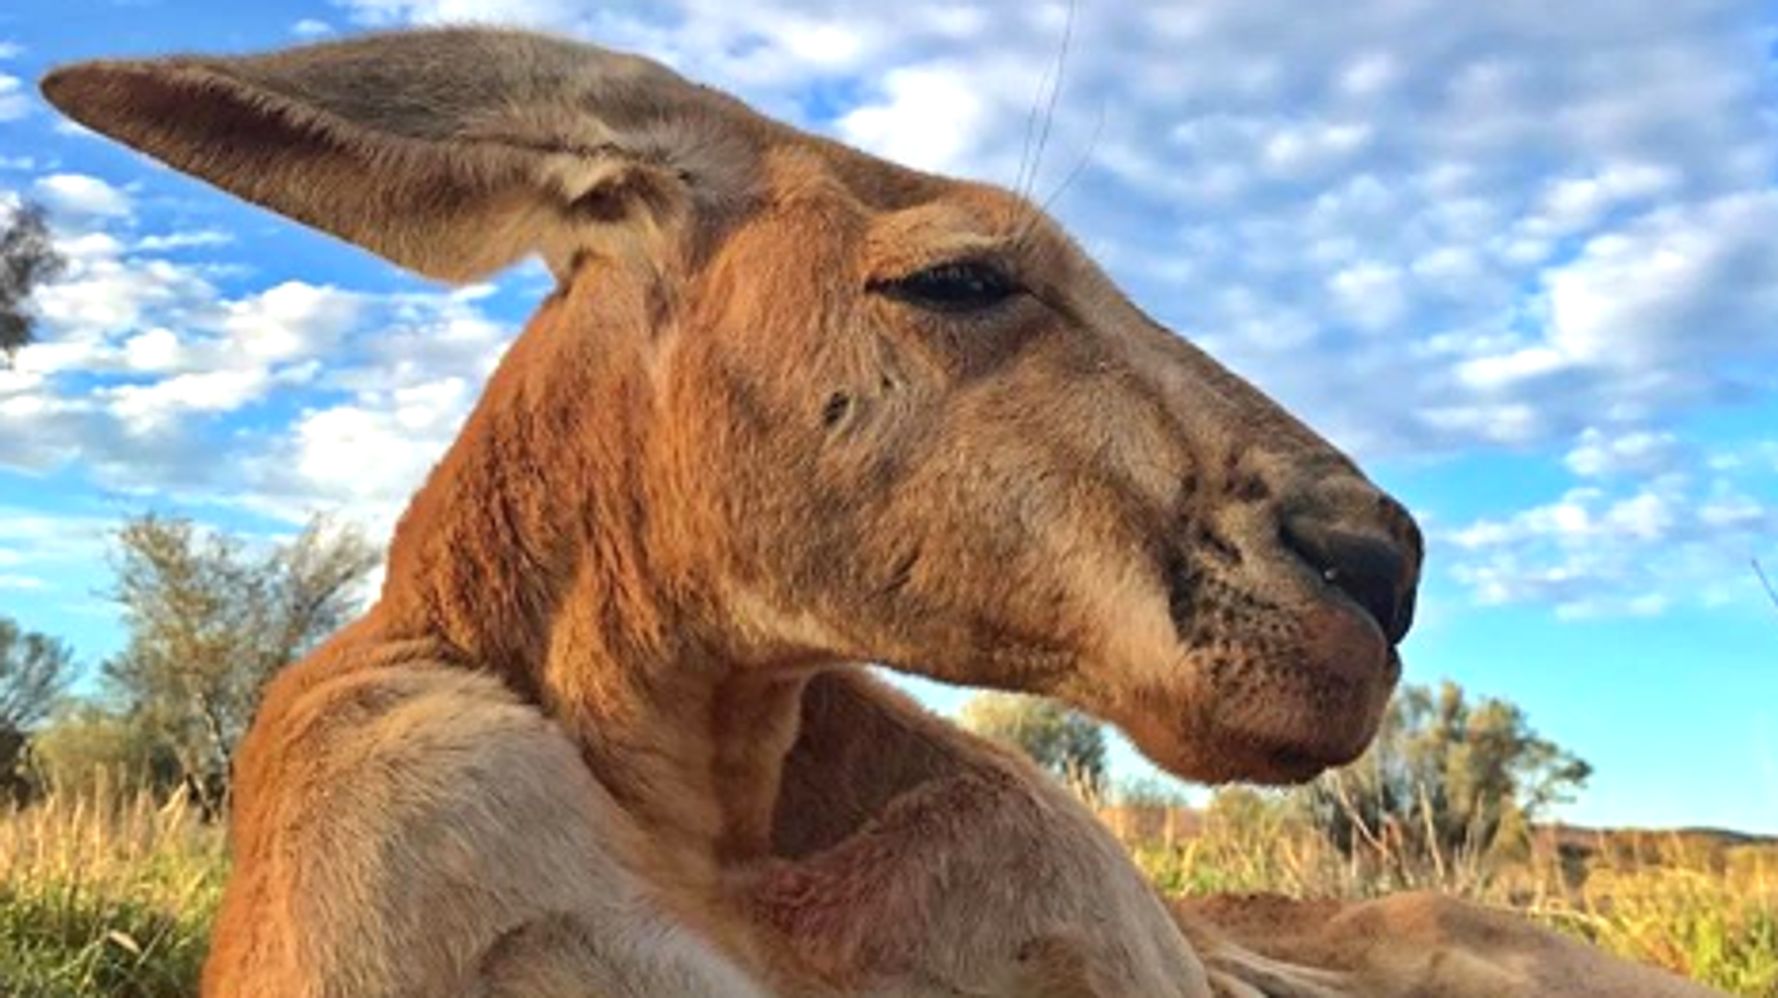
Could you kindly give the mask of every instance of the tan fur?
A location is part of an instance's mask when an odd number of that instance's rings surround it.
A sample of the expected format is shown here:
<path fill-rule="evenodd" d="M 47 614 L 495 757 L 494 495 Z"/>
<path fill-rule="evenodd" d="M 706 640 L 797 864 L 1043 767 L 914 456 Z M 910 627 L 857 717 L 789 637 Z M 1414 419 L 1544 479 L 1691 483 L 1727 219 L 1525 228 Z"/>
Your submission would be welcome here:
<path fill-rule="evenodd" d="M 1393 685 L 1421 552 L 1413 522 L 1325 441 L 1135 308 L 1037 209 L 1002 190 L 914 173 L 789 129 L 643 60 L 531 34 L 454 30 L 369 37 L 264 56 L 77 64 L 50 75 L 44 92 L 71 116 L 229 190 L 434 276 L 461 280 L 537 252 L 561 278 L 396 531 L 383 597 L 365 617 L 273 683 L 238 759 L 233 873 L 204 979 L 210 995 L 1113 995 L 1481 993 L 1509 973 L 1558 995 L 1594 993 L 1568 969 L 1604 959 L 1511 922 L 1385 906 L 1305 915 L 1251 933 L 1242 908 L 1169 913 L 1092 816 L 1026 764 L 929 716 L 855 669 L 870 660 L 937 678 L 1055 695 L 1117 722 L 1157 761 L 1184 776 L 1297 780 L 1360 752 Z M 884 293 L 885 283 L 959 258 L 993 262 L 1023 289 L 991 309 L 946 314 Z"/>

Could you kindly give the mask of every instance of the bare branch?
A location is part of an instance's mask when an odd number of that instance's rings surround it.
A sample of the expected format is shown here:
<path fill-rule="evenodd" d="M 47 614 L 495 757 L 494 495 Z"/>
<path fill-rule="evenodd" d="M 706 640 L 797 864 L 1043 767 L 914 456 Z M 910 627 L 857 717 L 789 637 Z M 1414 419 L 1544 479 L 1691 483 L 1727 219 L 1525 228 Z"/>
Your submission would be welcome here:
<path fill-rule="evenodd" d="M 1754 572 L 1775 609 L 1778 609 L 1778 589 L 1775 589 L 1773 584 L 1764 571 L 1759 559 L 1755 558 L 1750 561 Z"/>

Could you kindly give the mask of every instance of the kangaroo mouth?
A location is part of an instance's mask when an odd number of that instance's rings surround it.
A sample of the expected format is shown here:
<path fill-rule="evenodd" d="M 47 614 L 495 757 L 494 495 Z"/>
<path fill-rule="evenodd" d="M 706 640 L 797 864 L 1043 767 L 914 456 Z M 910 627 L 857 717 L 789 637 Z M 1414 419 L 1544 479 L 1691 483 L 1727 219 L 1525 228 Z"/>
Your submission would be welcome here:
<path fill-rule="evenodd" d="M 1239 568 L 1222 571 L 1179 554 L 1163 560 L 1168 608 L 1179 646 L 1179 665 L 1165 682 L 1178 688 L 1147 691 L 1142 716 L 1125 718 L 1122 725 L 1148 757 L 1178 775 L 1209 780 L 1239 779 L 1271 783 L 1297 783 L 1356 758 L 1369 744 L 1403 667 L 1397 645 L 1412 603 L 1325 577 L 1295 558 L 1281 558 L 1257 581 Z"/>
<path fill-rule="evenodd" d="M 1391 684 L 1401 671 L 1397 649 L 1412 627 L 1417 601 L 1417 585 L 1400 583 L 1411 576 L 1399 551 L 1360 534 L 1340 536 L 1340 560 L 1332 563 L 1316 549 L 1330 542 L 1321 537 L 1312 542 L 1299 539 L 1287 526 L 1258 558 L 1264 562 L 1256 571 L 1245 556 L 1218 565 L 1192 556 L 1188 551 L 1175 549 L 1162 558 L 1161 574 L 1166 589 L 1169 617 L 1179 641 L 1187 648 L 1206 643 L 1240 642 L 1243 626 L 1258 633 L 1277 630 L 1279 617 L 1292 618 L 1299 629 L 1316 638 L 1318 664 L 1355 679 L 1368 678 L 1381 666 Z"/>

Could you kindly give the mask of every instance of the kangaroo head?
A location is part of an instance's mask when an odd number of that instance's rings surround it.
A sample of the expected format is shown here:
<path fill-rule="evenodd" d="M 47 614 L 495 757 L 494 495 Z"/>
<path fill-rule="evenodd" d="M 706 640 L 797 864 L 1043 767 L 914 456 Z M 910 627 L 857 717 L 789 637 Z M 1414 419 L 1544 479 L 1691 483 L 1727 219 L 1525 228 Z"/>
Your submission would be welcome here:
<path fill-rule="evenodd" d="M 1163 767 L 1196 778 L 1298 779 L 1355 756 L 1369 740 L 1400 668 L 1394 648 L 1409 628 L 1422 548 L 1413 520 L 1339 452 L 1236 376 L 1141 312 L 1037 207 L 1003 189 L 916 173 L 779 124 L 646 60 L 546 37 L 487 29 L 378 35 L 250 58 L 81 63 L 50 75 L 44 92 L 69 115 L 199 177 L 432 277 L 461 281 L 539 253 L 561 285 L 503 363 L 476 419 L 506 418 L 513 431 L 459 473 L 528 489 L 556 514 L 621 521 L 625 538 L 545 545 L 507 522 L 549 510 L 488 516 L 487 534 L 551 576 L 582 573 L 591 548 L 623 549 L 639 586 L 684 610 L 677 622 L 749 669 L 870 660 L 944 680 L 1051 694 L 1114 722 Z M 628 588 L 600 611 L 622 613 Z"/>

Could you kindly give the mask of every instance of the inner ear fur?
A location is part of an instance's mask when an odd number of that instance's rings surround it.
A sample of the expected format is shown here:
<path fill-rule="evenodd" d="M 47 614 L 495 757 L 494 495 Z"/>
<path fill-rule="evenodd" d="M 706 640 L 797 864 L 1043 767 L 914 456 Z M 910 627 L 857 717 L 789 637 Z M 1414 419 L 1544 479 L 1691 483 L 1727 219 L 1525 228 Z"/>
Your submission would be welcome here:
<path fill-rule="evenodd" d="M 85 62 L 56 69 L 42 82 L 46 99 L 81 123 L 257 204 L 353 242 L 423 275 L 449 281 L 473 280 L 535 251 L 558 265 L 601 240 L 630 238 L 746 195 L 768 124 L 737 101 L 692 83 L 648 60 L 546 36 L 486 29 L 448 29 L 370 36 L 242 58 L 177 57 L 157 60 Z"/>

